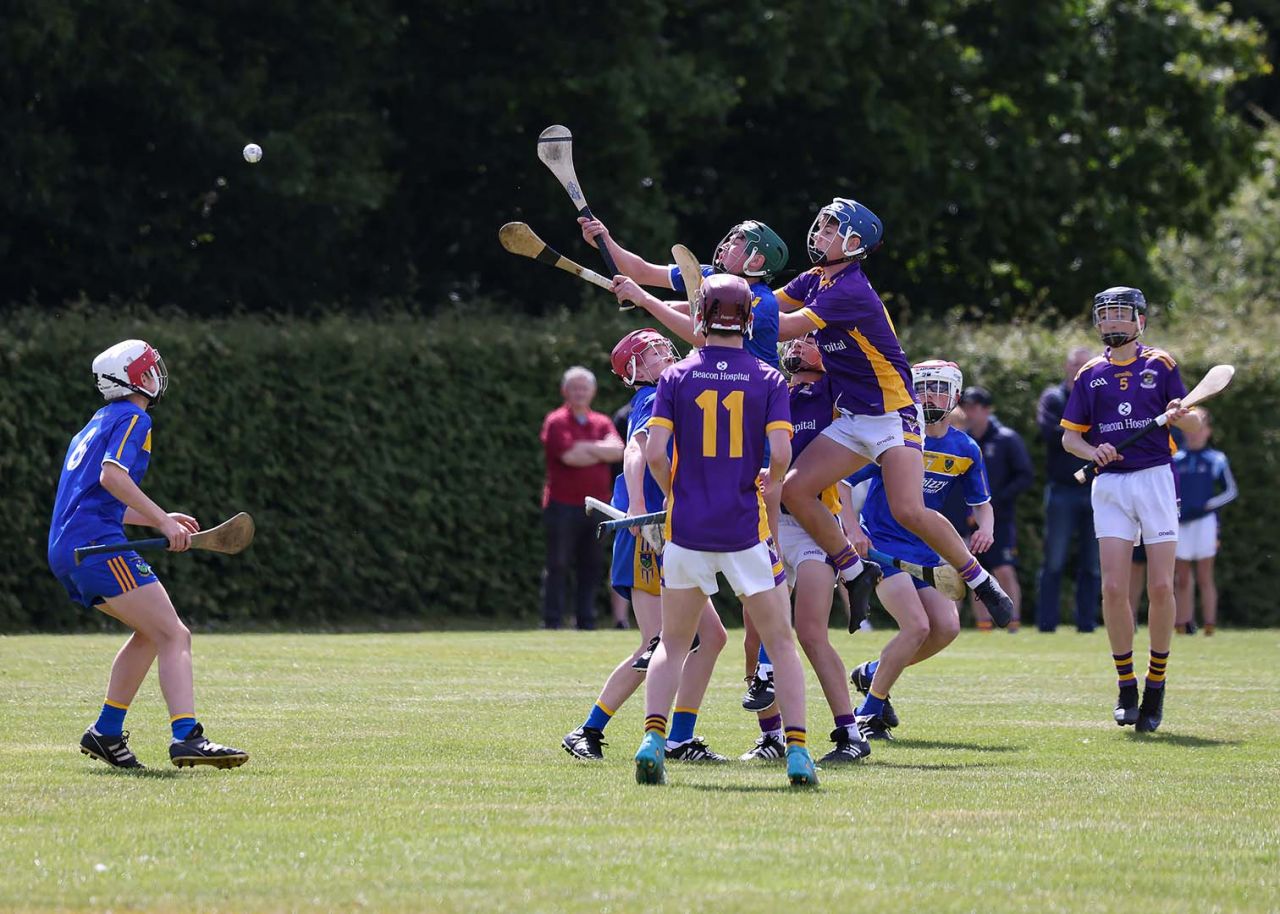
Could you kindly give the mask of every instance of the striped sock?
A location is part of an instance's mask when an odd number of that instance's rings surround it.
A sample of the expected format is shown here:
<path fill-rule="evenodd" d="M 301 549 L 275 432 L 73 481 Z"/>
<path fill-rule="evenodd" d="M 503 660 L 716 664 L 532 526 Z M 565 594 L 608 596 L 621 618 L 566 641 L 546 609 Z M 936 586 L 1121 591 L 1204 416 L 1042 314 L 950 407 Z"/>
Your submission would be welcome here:
<path fill-rule="evenodd" d="M 645 733 L 655 732 L 665 740 L 667 729 L 667 717 L 663 715 L 650 715 L 646 717 L 644 728 Z"/>
<path fill-rule="evenodd" d="M 1159 652 L 1151 650 L 1149 654 L 1149 662 L 1144 686 L 1149 689 L 1164 689 L 1169 652 Z M 1132 662 L 1129 667 L 1132 673 Z"/>
<path fill-rule="evenodd" d="M 844 581 L 849 581 L 862 572 L 863 568 L 861 559 L 851 544 L 846 543 L 845 548 L 830 558 L 837 571 L 839 578 Z"/>
<path fill-rule="evenodd" d="M 976 628 L 980 631 L 989 632 L 993 630 L 993 622 L 989 619 L 980 619 L 976 621 Z"/>
<path fill-rule="evenodd" d="M 615 712 L 597 701 L 583 725 L 584 728 L 592 728 L 603 731 L 611 719 Z"/>
<path fill-rule="evenodd" d="M 807 736 L 805 727 L 789 727 L 786 727 L 786 744 L 789 750 L 792 746 L 807 747 Z"/>
<path fill-rule="evenodd" d="M 834 722 L 836 729 L 847 728 L 856 725 L 856 720 L 855 715 L 851 714 L 845 715 L 834 715 Z"/>
<path fill-rule="evenodd" d="M 887 699 L 887 695 L 883 696 L 879 695 L 872 690 L 870 690 L 857 711 L 858 716 L 876 716 L 881 714 Z"/>
<path fill-rule="evenodd" d="M 782 719 L 780 714 L 776 714 L 766 718 L 758 718 L 758 722 L 761 732 L 766 735 L 778 733 L 782 728 Z"/>
<path fill-rule="evenodd" d="M 1121 689 L 1128 688 L 1136 688 L 1136 677 L 1134 673 L 1133 656 L 1132 651 L 1122 654 L 1112 654 L 1118 678 L 1118 684 Z"/>
<path fill-rule="evenodd" d="M 186 739 L 194 729 L 197 723 L 193 714 L 181 714 L 171 718 L 171 727 L 173 739 L 180 741 Z"/>
<path fill-rule="evenodd" d="M 129 705 L 118 703 L 107 699 L 104 703 L 99 717 L 93 728 L 99 735 L 110 736 L 120 736 L 123 731 L 123 724 Z"/>
<path fill-rule="evenodd" d="M 990 576 L 988 572 L 982 568 L 977 559 L 972 557 L 965 565 L 959 569 L 959 573 L 963 579 L 971 589 L 975 589 L 985 581 Z"/>
<path fill-rule="evenodd" d="M 668 737 L 668 742 L 679 744 L 687 742 L 693 738 L 698 713 L 698 709 L 676 707 L 671 722 L 671 728 Z"/>

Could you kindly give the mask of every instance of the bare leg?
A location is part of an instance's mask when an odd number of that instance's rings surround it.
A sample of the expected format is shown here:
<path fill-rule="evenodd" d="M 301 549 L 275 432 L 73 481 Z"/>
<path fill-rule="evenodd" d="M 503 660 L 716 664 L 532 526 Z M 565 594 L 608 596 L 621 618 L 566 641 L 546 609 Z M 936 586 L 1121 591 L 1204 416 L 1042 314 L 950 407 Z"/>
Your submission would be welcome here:
<path fill-rule="evenodd" d="M 662 638 L 650 662 L 645 683 L 646 716 L 670 717 L 672 704 L 679 686 L 682 671 L 707 598 L 699 587 L 675 589 L 663 587 L 661 600 Z"/>
<path fill-rule="evenodd" d="M 156 644 L 136 631 L 120 649 L 113 663 L 106 696 L 107 700 L 116 704 L 127 706 L 131 703 L 157 655 Z"/>
<path fill-rule="evenodd" d="M 777 701 L 786 727 L 805 727 L 805 701 L 803 669 L 795 647 L 790 621 L 790 603 L 785 584 L 779 584 L 769 590 L 741 598 L 746 613 L 750 614 L 774 666 Z"/>
<path fill-rule="evenodd" d="M 1133 625 L 1136 629 L 1139 616 L 1140 605 L 1143 593 L 1146 586 L 1147 574 L 1147 564 L 1139 562 L 1135 562 L 1131 560 L 1131 573 L 1129 578 L 1128 595 Z"/>
<path fill-rule="evenodd" d="M 103 610 L 141 634 L 155 646 L 160 684 L 171 717 L 194 716 L 194 705 L 190 631 L 180 620 L 162 584 L 157 581 L 119 595 L 101 604 Z"/>
<path fill-rule="evenodd" d="M 824 562 L 807 561 L 800 564 L 797 570 L 795 590 L 795 629 L 797 638 L 815 673 L 834 717 L 853 714 L 843 659 L 830 642 L 829 625 L 835 580 L 834 568 Z"/>
<path fill-rule="evenodd" d="M 717 659 L 727 642 L 727 633 L 711 602 L 708 598 L 704 603 L 697 629 L 701 647 L 697 653 L 689 653 L 684 663 L 675 702 L 677 707 L 697 709 L 701 707 Z"/>
<path fill-rule="evenodd" d="M 1103 616 L 1113 654 L 1124 654 L 1132 651 L 1135 629 L 1133 612 L 1130 607 L 1130 575 L 1132 564 L 1133 542 L 1115 537 L 1103 537 L 1098 539 L 1103 585 Z"/>
<path fill-rule="evenodd" d="M 908 665 L 914 665 L 936 654 L 953 642 L 960 632 L 960 622 L 956 604 L 931 587 L 917 592 L 929 621 L 929 634 Z"/>
<path fill-rule="evenodd" d="M 1013 621 L 1020 621 L 1021 593 L 1016 567 L 1012 565 L 1002 565 L 991 571 L 1013 602 Z"/>
<path fill-rule="evenodd" d="M 1175 629 L 1181 629 L 1194 618 L 1194 592 L 1195 576 L 1193 562 L 1179 559 L 1175 562 L 1174 579 L 1175 600 L 1176 606 Z"/>
<path fill-rule="evenodd" d="M 1148 625 L 1151 650 L 1161 652 L 1169 652 L 1172 640 L 1176 611 L 1173 589 L 1173 580 L 1176 546 L 1174 541 L 1147 545 L 1147 589 L 1149 606 Z"/>
<path fill-rule="evenodd" d="M 633 669 L 632 665 L 646 650 L 651 639 L 658 634 L 661 624 L 661 606 L 660 597 L 632 588 L 632 602 L 640 631 L 639 646 L 615 668 L 608 678 L 599 696 L 598 703 L 611 712 L 616 712 L 645 680 L 645 672 Z"/>
<path fill-rule="evenodd" d="M 610 594 L 612 615 L 614 620 L 615 628 L 624 629 L 630 628 L 629 607 L 629 602 L 615 591 L 611 589 Z"/>
<path fill-rule="evenodd" d="M 1206 634 L 1210 633 L 1216 628 L 1218 596 L 1214 571 L 1215 558 L 1212 556 L 1196 561 L 1196 577 L 1199 591 L 1202 617 L 1202 621 L 1206 627 Z"/>
<path fill-rule="evenodd" d="M 759 659 L 760 637 L 749 615 L 744 612 L 743 620 L 745 629 L 744 640 L 745 669 L 746 677 L 750 679 L 755 670 Z"/>
<path fill-rule="evenodd" d="M 782 494 L 782 501 L 819 546 L 830 556 L 837 556 L 850 545 L 848 538 L 833 519 L 831 512 L 820 500 L 821 493 L 827 488 L 866 465 L 867 459 L 825 436 L 819 435 L 803 451 L 787 474 Z"/>
<path fill-rule="evenodd" d="M 962 569 L 974 558 L 951 523 L 940 514 L 927 508 L 923 500 L 923 486 L 924 470 L 920 451 L 907 446 L 898 446 L 885 451 L 879 458 L 887 497 L 892 514 L 901 525 L 916 535 L 955 568 Z"/>
<path fill-rule="evenodd" d="M 870 689 L 880 696 L 888 695 L 894 684 L 928 639 L 930 632 L 930 620 L 908 574 L 900 573 L 884 579 L 878 586 L 876 592 L 885 608 L 899 625 L 899 631 L 882 650 Z"/>

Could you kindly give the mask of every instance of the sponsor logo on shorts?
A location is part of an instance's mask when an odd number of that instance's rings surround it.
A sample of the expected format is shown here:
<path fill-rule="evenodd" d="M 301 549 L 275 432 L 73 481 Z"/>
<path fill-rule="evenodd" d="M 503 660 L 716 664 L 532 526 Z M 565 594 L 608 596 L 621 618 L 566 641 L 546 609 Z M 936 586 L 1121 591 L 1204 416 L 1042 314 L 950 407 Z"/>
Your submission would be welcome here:
<path fill-rule="evenodd" d="M 1102 387 L 1107 385 L 1107 379 L 1099 377 L 1092 380 L 1089 385 L 1090 388 L 1097 388 Z"/>

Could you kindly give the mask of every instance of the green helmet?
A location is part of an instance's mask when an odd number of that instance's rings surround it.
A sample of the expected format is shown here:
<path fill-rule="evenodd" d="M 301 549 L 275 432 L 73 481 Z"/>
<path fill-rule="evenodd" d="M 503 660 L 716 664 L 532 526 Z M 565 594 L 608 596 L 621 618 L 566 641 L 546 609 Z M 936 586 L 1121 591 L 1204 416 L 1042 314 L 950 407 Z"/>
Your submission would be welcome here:
<path fill-rule="evenodd" d="M 757 270 L 742 269 L 742 275 L 754 278 L 773 278 L 785 267 L 789 255 L 787 246 L 779 236 L 764 223 L 754 220 L 747 220 L 732 227 L 717 247 L 713 259 L 713 265 L 718 271 L 727 272 L 723 259 L 733 241 L 739 233 L 745 238 L 746 244 L 743 261 L 744 265 L 752 259 L 756 253 L 763 254 L 764 264 Z"/>

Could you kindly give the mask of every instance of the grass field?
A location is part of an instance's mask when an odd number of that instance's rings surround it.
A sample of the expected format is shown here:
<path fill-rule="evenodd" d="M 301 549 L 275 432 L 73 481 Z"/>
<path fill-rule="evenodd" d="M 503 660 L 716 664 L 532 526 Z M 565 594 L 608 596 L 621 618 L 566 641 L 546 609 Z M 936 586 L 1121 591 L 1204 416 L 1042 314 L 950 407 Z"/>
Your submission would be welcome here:
<path fill-rule="evenodd" d="M 166 763 L 167 719 L 154 676 L 145 685 L 126 722 L 147 773 L 124 775 L 79 755 L 75 743 L 100 706 L 108 665 L 122 637 L 0 637 L 0 910 L 306 911 L 771 911 L 1278 911 L 1280 895 L 1280 632 L 1269 630 L 1176 640 L 1164 729 L 1140 739 L 1110 723 L 1113 681 L 1104 635 L 965 634 L 942 656 L 908 675 L 893 694 L 903 721 L 899 739 L 856 767 L 826 770 L 818 792 L 791 791 L 779 766 L 670 767 L 666 788 L 637 787 L 630 764 L 644 715 L 638 701 L 622 709 L 609 728 L 605 764 L 576 764 L 558 747 L 561 735 L 581 722 L 605 675 L 636 636 L 611 632 L 196 636 L 198 710 L 212 738 L 246 747 L 254 758 L 238 771 L 177 771 Z M 741 652 L 732 633 L 698 727 L 714 748 L 736 756 L 755 740 L 754 718 L 739 709 Z M 885 632 L 836 640 L 849 665 L 879 651 Z M 811 682 L 809 728 L 819 755 L 831 722 Z"/>

